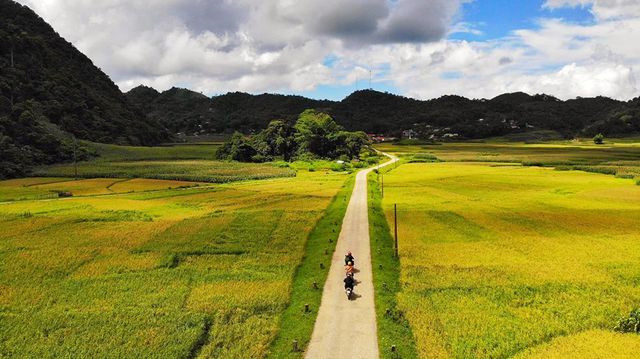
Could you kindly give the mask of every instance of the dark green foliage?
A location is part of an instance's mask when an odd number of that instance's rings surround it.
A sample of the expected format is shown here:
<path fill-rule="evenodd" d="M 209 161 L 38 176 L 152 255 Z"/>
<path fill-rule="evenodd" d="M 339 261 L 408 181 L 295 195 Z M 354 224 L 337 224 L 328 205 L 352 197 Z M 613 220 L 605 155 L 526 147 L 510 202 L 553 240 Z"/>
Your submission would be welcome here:
<path fill-rule="evenodd" d="M 595 144 L 603 144 L 604 142 L 604 137 L 602 133 L 599 133 L 593 137 L 593 140 Z"/>
<path fill-rule="evenodd" d="M 148 87 L 140 86 L 133 89 L 126 94 L 129 101 L 137 105 L 152 119 L 159 121 L 161 125 L 167 128 L 173 133 L 182 133 L 189 135 L 204 133 L 231 133 L 235 131 L 246 133 L 258 131 L 267 127 L 272 119 L 282 119 L 286 122 L 293 122 L 302 111 L 309 108 L 327 108 L 331 101 L 318 101 L 298 96 L 269 94 L 253 95 L 237 92 L 209 98 L 200 93 L 184 89 L 173 88 L 167 91 L 160 93 Z"/>
<path fill-rule="evenodd" d="M 581 98 L 563 101 L 548 95 L 529 95 L 521 92 L 501 95 L 489 100 L 473 100 L 458 96 L 446 96 L 426 101 L 421 101 L 396 95 L 369 90 L 357 91 L 341 101 L 313 100 L 298 96 L 288 96 L 268 94 L 254 95 L 238 92 L 207 98 L 201 94 L 181 89 L 173 89 L 161 94 L 152 89 L 141 87 L 132 90 L 127 95 L 131 101 L 140 105 L 146 113 L 174 132 L 197 133 L 229 133 L 235 130 L 247 133 L 265 128 L 273 118 L 280 118 L 287 122 L 292 122 L 302 110 L 311 108 L 326 113 L 347 130 L 362 130 L 367 132 L 391 134 L 399 136 L 403 130 L 414 129 L 424 139 L 428 139 L 430 130 L 436 127 L 446 132 L 459 134 L 461 138 L 482 138 L 536 131 L 553 131 L 554 137 L 572 137 L 578 135 L 594 135 L 600 132 L 606 135 L 640 132 L 640 98 L 627 103 L 603 97 Z"/>
<path fill-rule="evenodd" d="M 298 154 L 310 153 L 318 155 L 322 157 L 328 155 L 335 150 L 335 138 L 337 134 L 341 129 L 339 125 L 327 114 L 317 112 L 313 110 L 305 110 L 300 116 L 294 127 L 295 133 L 294 137 L 298 147 Z"/>
<path fill-rule="evenodd" d="M 614 328 L 614 330 L 623 333 L 640 333 L 640 309 L 635 309 L 630 312 L 628 317 L 622 318 Z"/>
<path fill-rule="evenodd" d="M 427 163 L 438 162 L 438 158 L 434 155 L 425 153 L 419 153 L 409 157 L 411 158 L 407 161 L 410 163 Z"/>
<path fill-rule="evenodd" d="M 257 153 L 250 142 L 250 139 L 245 138 L 245 136 L 238 132 L 235 132 L 232 136 L 230 140 L 226 142 L 217 150 L 216 155 L 217 159 L 233 160 L 243 162 L 251 162 Z"/>
<path fill-rule="evenodd" d="M 31 165 L 69 160 L 69 132 L 78 138 L 101 142 L 145 145 L 152 144 L 168 139 L 168 133 L 155 122 L 147 119 L 140 111 L 131 106 L 115 84 L 86 57 L 62 38 L 43 20 L 28 8 L 9 0 L 0 0 L 0 147 L 2 166 L 0 177 L 22 176 Z"/>
<path fill-rule="evenodd" d="M 347 160 L 359 157 L 364 147 L 369 144 L 369 140 L 364 132 L 352 132 L 344 131 L 329 115 L 313 110 L 305 110 L 299 117 L 296 123 L 292 126 L 281 120 L 272 121 L 267 128 L 251 138 L 247 138 L 237 131 L 231 139 L 218 149 L 216 156 L 219 159 L 234 160 L 244 162 L 260 162 L 271 161 L 277 158 L 287 161 L 295 157 L 299 159 L 326 158 L 339 158 Z"/>
<path fill-rule="evenodd" d="M 269 159 L 273 158 L 282 157 L 285 161 L 289 161 L 295 154 L 296 148 L 296 143 L 294 139 L 294 128 L 281 120 L 275 120 L 270 122 L 266 129 L 262 131 L 256 136 L 254 141 L 256 150 L 259 156 L 265 159 Z"/>
<path fill-rule="evenodd" d="M 90 156 L 86 146 L 77 142 L 70 136 L 56 131 L 41 113 L 40 105 L 36 102 L 30 100 L 14 106 L 14 111 L 7 116 L 0 116 L 0 179 L 23 176 L 27 173 L 29 166 L 37 164 L 48 164 L 60 161 L 71 161 L 74 157 L 74 148 L 76 158 L 83 161 Z"/>

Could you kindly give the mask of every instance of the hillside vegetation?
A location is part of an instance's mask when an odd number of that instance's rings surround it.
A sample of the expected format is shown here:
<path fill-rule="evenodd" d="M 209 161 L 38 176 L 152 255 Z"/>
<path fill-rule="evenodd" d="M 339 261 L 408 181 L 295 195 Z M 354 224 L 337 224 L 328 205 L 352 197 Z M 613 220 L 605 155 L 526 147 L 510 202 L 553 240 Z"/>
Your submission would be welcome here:
<path fill-rule="evenodd" d="M 49 25 L 30 9 L 11 0 L 0 0 L 0 83 L 0 178 L 24 175 L 31 165 L 64 161 L 73 159 L 73 146 L 71 134 L 80 139 L 109 143 L 148 145 L 167 140 L 169 135 L 165 129 L 129 103 L 114 83 L 84 55 L 57 34 Z M 80 150 L 76 155 L 85 156 L 84 150 Z"/>
<path fill-rule="evenodd" d="M 237 130 L 246 133 L 266 128 L 270 121 L 276 119 L 293 122 L 304 109 L 312 108 L 328 114 L 348 130 L 400 135 L 403 130 L 412 129 L 422 138 L 441 137 L 446 134 L 456 134 L 463 139 L 483 138 L 536 130 L 551 130 L 563 137 L 582 135 L 592 136 L 601 132 L 608 136 L 640 132 L 640 99 L 625 102 L 603 97 L 574 99 L 563 101 L 548 95 L 530 95 L 523 93 L 504 94 L 491 99 L 469 99 L 459 96 L 443 96 L 439 98 L 423 101 L 371 90 L 356 91 L 341 101 L 315 100 L 302 97 L 270 94 L 253 95 L 235 92 L 209 98 L 199 93 L 176 88 L 160 93 L 153 89 L 141 86 L 130 91 L 127 95 L 131 102 L 138 104 L 148 115 L 173 131 L 188 134 L 232 132 Z"/>

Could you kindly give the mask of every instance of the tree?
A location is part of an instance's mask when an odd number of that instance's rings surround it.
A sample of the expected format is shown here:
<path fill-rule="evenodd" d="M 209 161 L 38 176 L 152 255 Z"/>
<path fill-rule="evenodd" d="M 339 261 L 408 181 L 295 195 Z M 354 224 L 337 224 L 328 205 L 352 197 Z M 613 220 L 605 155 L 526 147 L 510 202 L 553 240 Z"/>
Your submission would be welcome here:
<path fill-rule="evenodd" d="M 238 132 L 236 132 L 232 135 L 231 139 L 218 149 L 215 156 L 219 159 L 232 160 L 243 162 L 251 162 L 253 157 L 257 153 L 256 151 L 245 137 L 245 136 Z"/>
<path fill-rule="evenodd" d="M 368 137 L 365 133 L 361 131 L 355 132 L 344 131 L 340 131 L 336 137 L 336 152 L 333 157 L 347 156 L 349 158 L 355 158 L 359 156 L 364 146 L 370 144 L 370 141 Z"/>
<path fill-rule="evenodd" d="M 296 144 L 294 138 L 294 128 L 282 120 L 274 120 L 269 123 L 268 127 L 253 138 L 253 145 L 259 155 L 266 160 L 270 160 L 276 157 L 281 157 L 286 161 L 290 160 L 294 154 L 296 149 Z"/>
<path fill-rule="evenodd" d="M 598 145 L 603 144 L 604 142 L 604 137 L 602 133 L 599 133 L 593 137 L 593 142 Z"/>
<path fill-rule="evenodd" d="M 288 161 L 295 156 L 306 157 L 337 158 L 342 156 L 351 159 L 359 156 L 364 146 L 370 143 L 368 137 L 364 132 L 354 132 L 344 131 L 329 115 L 311 110 L 307 110 L 302 113 L 294 126 L 282 120 L 275 120 L 270 122 L 267 128 L 251 138 L 247 138 L 238 132 L 234 133 L 230 140 L 223 144 L 216 153 L 217 159 L 232 160 L 247 162 L 262 162 L 271 161 L 276 158 L 281 158 Z"/>
<path fill-rule="evenodd" d="M 298 154 L 309 153 L 322 157 L 327 157 L 331 155 L 336 146 L 335 142 L 338 132 L 343 129 L 327 114 L 311 110 L 305 110 L 299 117 L 294 127 L 296 131 L 295 140 L 298 146 Z"/>

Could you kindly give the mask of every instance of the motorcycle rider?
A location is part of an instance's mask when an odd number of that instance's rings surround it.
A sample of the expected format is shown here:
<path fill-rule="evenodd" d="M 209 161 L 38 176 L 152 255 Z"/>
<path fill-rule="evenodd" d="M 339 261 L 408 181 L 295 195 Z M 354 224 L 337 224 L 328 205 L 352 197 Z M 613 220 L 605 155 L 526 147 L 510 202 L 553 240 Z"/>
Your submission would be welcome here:
<path fill-rule="evenodd" d="M 349 275 L 353 276 L 354 272 L 354 265 L 352 261 L 349 261 L 345 267 L 345 271 L 347 275 Z"/>
<path fill-rule="evenodd" d="M 348 265 L 350 261 L 351 262 L 353 263 L 354 262 L 354 258 L 351 251 L 349 251 L 345 257 L 345 265 Z"/>
<path fill-rule="evenodd" d="M 344 280 L 344 286 L 345 290 L 347 289 L 351 289 L 353 292 L 355 281 L 352 275 L 347 275 Z"/>

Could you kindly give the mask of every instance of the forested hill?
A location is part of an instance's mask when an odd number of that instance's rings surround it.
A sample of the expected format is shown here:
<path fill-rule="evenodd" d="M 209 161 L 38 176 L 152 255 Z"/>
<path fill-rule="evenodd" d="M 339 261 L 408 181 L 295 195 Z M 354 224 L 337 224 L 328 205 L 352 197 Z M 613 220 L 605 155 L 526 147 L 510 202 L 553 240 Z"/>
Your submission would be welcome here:
<path fill-rule="evenodd" d="M 11 0 L 0 0 L 0 167 L 0 177 L 19 175 L 30 165 L 60 161 L 71 158 L 70 133 L 81 139 L 111 143 L 143 144 L 147 145 L 165 141 L 169 133 L 154 121 L 148 118 L 136 107 L 131 105 L 115 84 L 83 54 L 57 34 L 46 22 L 30 9 Z"/>
<path fill-rule="evenodd" d="M 269 121 L 275 119 L 295 120 L 305 109 L 329 107 L 335 103 L 328 101 L 318 101 L 298 96 L 270 94 L 254 95 L 238 92 L 229 93 L 225 95 L 210 98 L 200 93 L 185 89 L 173 88 L 161 93 L 149 87 L 139 86 L 129 91 L 126 95 L 130 102 L 136 104 L 151 118 L 158 121 L 174 133 L 181 133 L 192 134 L 200 132 L 207 133 L 221 133 L 236 130 L 243 132 L 248 132 L 265 128 Z"/>
<path fill-rule="evenodd" d="M 458 96 L 446 96 L 426 101 L 421 101 L 396 95 L 369 90 L 356 91 L 341 101 L 314 100 L 303 97 L 267 94 L 255 95 L 235 92 L 209 98 L 199 93 L 176 88 L 160 93 L 150 88 L 141 86 L 130 91 L 127 95 L 131 102 L 138 104 L 149 115 L 174 132 L 192 133 L 215 133 L 235 131 L 250 132 L 265 128 L 271 119 L 293 120 L 303 109 L 312 108 L 328 113 L 347 129 L 399 135 L 403 130 L 412 129 L 427 136 L 447 133 L 458 134 L 460 138 L 480 138 L 536 130 L 553 130 L 566 137 L 581 135 L 589 136 L 601 132 L 607 135 L 627 134 L 640 131 L 640 99 L 624 102 L 603 97 L 581 98 L 563 101 L 548 95 L 530 95 L 523 93 L 504 94 L 491 99 L 469 99 Z"/>

